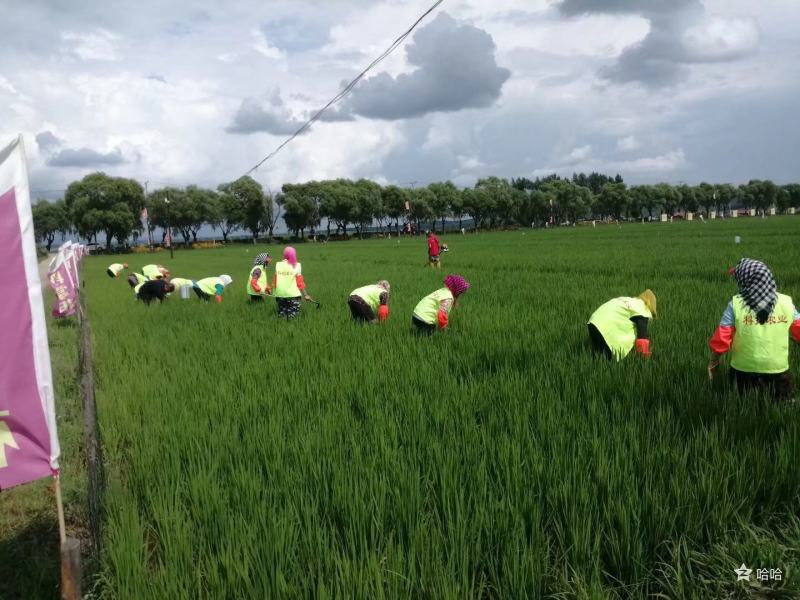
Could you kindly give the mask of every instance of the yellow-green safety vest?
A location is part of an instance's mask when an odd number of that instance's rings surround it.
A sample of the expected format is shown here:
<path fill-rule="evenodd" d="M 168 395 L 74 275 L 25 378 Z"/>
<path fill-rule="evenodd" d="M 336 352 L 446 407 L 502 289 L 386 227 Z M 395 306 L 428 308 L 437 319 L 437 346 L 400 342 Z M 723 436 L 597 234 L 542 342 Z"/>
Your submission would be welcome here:
<path fill-rule="evenodd" d="M 134 288 L 135 295 L 136 294 L 138 294 L 140 287 L 141 289 L 142 284 L 148 281 L 148 280 L 144 275 L 137 273 L 133 273 L 133 275 L 136 279 L 138 283 L 137 284 Z"/>
<path fill-rule="evenodd" d="M 652 314 L 641 298 L 619 297 L 602 304 L 591 316 L 588 322 L 598 329 L 617 361 L 621 360 L 629 354 L 635 344 L 636 336 L 636 329 L 634 324 L 630 319 L 636 316 L 652 319 Z"/>
<path fill-rule="evenodd" d="M 373 311 L 377 312 L 380 306 L 380 296 L 387 291 L 382 287 L 374 284 L 361 287 L 356 289 L 351 292 L 351 296 L 354 295 L 361 298 L 371 307 Z"/>
<path fill-rule="evenodd" d="M 177 290 L 185 286 L 193 286 L 192 280 L 184 278 L 173 278 L 169 281 L 175 286 L 176 290 Z"/>
<path fill-rule="evenodd" d="M 251 270 L 248 278 L 246 284 L 248 294 L 254 296 L 260 296 L 266 293 L 267 281 L 267 269 L 262 265 L 256 265 Z M 261 273 L 257 280 L 258 284 L 262 291 L 261 293 L 254 291 L 249 283 L 254 277 L 254 273 L 256 269 L 260 269 Z"/>
<path fill-rule="evenodd" d="M 738 371 L 751 373 L 772 374 L 783 373 L 789 369 L 789 331 L 794 318 L 795 308 L 791 297 L 778 293 L 776 304 L 772 313 L 765 324 L 759 324 L 756 315 L 746 304 L 740 295 L 734 296 L 732 300 L 735 323 L 735 332 L 731 349 L 731 366 Z"/>
<path fill-rule="evenodd" d="M 223 286 L 224 290 L 224 285 L 222 281 L 219 277 L 209 277 L 197 281 L 196 284 L 201 291 L 210 296 L 215 296 L 217 293 L 216 287 L 218 284 Z"/>
<path fill-rule="evenodd" d="M 454 296 L 448 288 L 444 287 L 430 294 L 422 299 L 416 306 L 413 313 L 418 319 L 430 325 L 436 325 L 438 322 L 438 312 L 440 309 L 440 305 L 443 300 L 454 300 Z M 447 307 L 446 311 L 449 314 L 452 304 L 451 302 Z"/>
<path fill-rule="evenodd" d="M 121 271 L 125 268 L 123 264 L 118 263 L 114 263 L 109 266 L 108 269 L 113 273 L 115 277 L 118 276 Z"/>
<path fill-rule="evenodd" d="M 301 274 L 301 265 L 299 262 L 293 267 L 288 261 L 284 260 L 277 263 L 275 267 L 276 277 L 276 283 L 274 295 L 279 298 L 296 298 L 301 296 L 302 294 L 297 285 L 296 276 Z"/>
<path fill-rule="evenodd" d="M 142 270 L 143 275 L 149 279 L 149 280 L 153 280 L 157 279 L 162 278 L 162 274 L 159 269 L 157 265 L 154 265 L 146 265 Z"/>

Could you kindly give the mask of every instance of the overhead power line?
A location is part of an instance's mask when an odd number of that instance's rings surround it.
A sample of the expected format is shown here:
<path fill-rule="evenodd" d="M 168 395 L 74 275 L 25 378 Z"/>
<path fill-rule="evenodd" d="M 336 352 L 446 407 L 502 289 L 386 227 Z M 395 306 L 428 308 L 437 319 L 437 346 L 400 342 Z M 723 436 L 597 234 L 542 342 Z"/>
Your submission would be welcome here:
<path fill-rule="evenodd" d="M 262 165 L 273 157 L 284 147 L 309 128 L 312 124 L 318 120 L 326 110 L 346 96 L 361 80 L 366 74 L 391 54 L 396 48 L 400 46 L 422 21 L 444 2 L 444 0 L 438 0 L 429 8 L 403 33 L 380 55 L 374 60 L 364 69 L 346 86 L 324 106 L 320 109 L 299 128 L 271 152 L 253 167 L 244 174 L 249 175 L 255 171 Z"/>

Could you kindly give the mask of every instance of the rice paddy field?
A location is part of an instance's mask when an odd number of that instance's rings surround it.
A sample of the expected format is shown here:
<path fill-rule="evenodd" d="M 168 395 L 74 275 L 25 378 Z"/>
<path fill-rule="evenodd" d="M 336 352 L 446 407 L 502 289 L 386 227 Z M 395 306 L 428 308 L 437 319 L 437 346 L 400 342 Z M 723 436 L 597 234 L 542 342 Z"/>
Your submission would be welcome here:
<path fill-rule="evenodd" d="M 744 255 L 770 264 L 782 291 L 800 300 L 800 218 L 785 217 L 706 223 L 643 224 L 444 236 L 450 248 L 441 271 L 427 270 L 425 237 L 297 245 L 308 290 L 323 306 L 304 305 L 302 319 L 280 320 L 273 301 L 250 307 L 244 282 L 255 253 L 267 250 L 279 257 L 283 247 L 239 245 L 211 250 L 127 256 L 132 268 L 161 261 L 177 276 L 197 279 L 226 272 L 235 278 L 221 305 L 176 297 L 148 308 L 136 302 L 126 282 L 105 276 L 110 257 L 89 257 L 84 264 L 85 290 L 93 331 L 99 417 L 107 475 L 100 594 L 119 599 L 214 598 L 727 598 L 800 596 L 800 409 L 757 397 L 732 394 L 723 379 L 711 387 L 706 378 L 707 342 L 736 286 L 725 270 Z M 595 308 L 612 297 L 637 294 L 649 286 L 658 294 L 659 318 L 650 326 L 654 355 L 648 363 L 633 355 L 616 365 L 591 355 L 585 323 Z M 417 300 L 438 288 L 449 271 L 463 274 L 473 285 L 451 315 L 451 329 L 426 339 L 411 334 L 410 317 Z M 345 301 L 352 289 L 384 278 L 392 282 L 391 318 L 379 327 L 353 324 Z M 782 569 L 781 581 L 756 581 L 755 568 Z M 754 570 L 751 582 L 737 582 L 734 570 L 743 563 Z M 792 348 L 791 364 L 796 373 L 799 352 Z"/>

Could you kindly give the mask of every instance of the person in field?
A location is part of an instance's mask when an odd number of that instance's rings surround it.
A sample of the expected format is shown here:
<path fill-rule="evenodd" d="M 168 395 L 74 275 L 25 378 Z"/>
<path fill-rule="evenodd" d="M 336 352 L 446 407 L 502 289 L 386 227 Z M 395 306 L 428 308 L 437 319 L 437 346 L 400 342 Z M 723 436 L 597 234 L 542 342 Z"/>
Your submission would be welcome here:
<path fill-rule="evenodd" d="M 193 288 L 197 296 L 202 300 L 209 301 L 213 296 L 217 303 L 221 303 L 223 294 L 226 287 L 232 283 L 232 278 L 228 275 L 224 274 L 217 277 L 209 277 L 193 282 Z"/>
<path fill-rule="evenodd" d="M 800 314 L 789 296 L 779 293 L 773 274 L 763 262 L 743 257 L 730 272 L 737 282 L 738 292 L 727 305 L 720 322 L 709 343 L 712 354 L 708 367 L 709 378 L 713 380 L 722 355 L 730 352 L 730 376 L 740 393 L 752 389 L 764 389 L 777 399 L 792 399 L 794 394 L 794 382 L 789 369 L 789 337 L 800 344 Z"/>
<path fill-rule="evenodd" d="M 347 302 L 354 320 L 373 323 L 380 321 L 385 321 L 389 315 L 389 298 L 391 289 L 389 282 L 385 280 L 381 280 L 375 284 L 364 286 L 356 289 L 351 292 Z"/>
<path fill-rule="evenodd" d="M 427 234 L 428 254 L 428 264 L 432 267 L 437 268 L 441 268 L 440 257 L 440 245 L 439 240 L 433 232 L 429 231 Z"/>
<path fill-rule="evenodd" d="M 617 297 L 603 304 L 591 315 L 587 325 L 593 349 L 611 360 L 621 361 L 635 348 L 636 352 L 645 358 L 651 357 L 651 345 L 648 333 L 648 325 L 651 319 L 656 318 L 657 300 L 655 294 L 648 288 L 637 297 Z"/>
<path fill-rule="evenodd" d="M 455 274 L 450 274 L 444 280 L 444 287 L 428 295 L 417 304 L 412 314 L 412 324 L 417 332 L 431 334 L 438 329 L 443 330 L 448 326 L 450 313 L 456 305 L 459 297 L 465 293 L 470 287 L 469 282 L 462 276 Z"/>
<path fill-rule="evenodd" d="M 162 303 L 166 296 L 175 290 L 175 286 L 164 279 L 155 279 L 143 283 L 139 286 L 136 295 L 137 300 L 141 300 L 145 305 L 149 305 L 152 301 L 157 300 Z"/>
<path fill-rule="evenodd" d="M 193 287 L 193 282 L 191 279 L 176 277 L 170 278 L 169 282 L 173 284 L 175 291 L 179 290 L 183 287 Z"/>
<path fill-rule="evenodd" d="M 270 295 L 272 291 L 267 278 L 267 268 L 271 262 L 271 257 L 269 253 L 260 253 L 254 260 L 247 282 L 247 291 L 250 302 L 259 302 L 263 300 L 265 296 Z"/>
<path fill-rule="evenodd" d="M 134 294 L 138 293 L 138 286 L 149 280 L 142 274 L 134 272 L 126 278 L 130 286 L 134 289 Z"/>
<path fill-rule="evenodd" d="M 169 278 L 169 271 L 162 265 L 157 265 L 151 264 L 149 265 L 145 265 L 142 269 L 142 274 L 149 280 L 153 280 L 165 278 Z"/>
<path fill-rule="evenodd" d="M 292 247 L 286 247 L 283 254 L 284 259 L 276 264 L 272 287 L 276 298 L 278 314 L 288 319 L 297 317 L 300 313 L 300 307 L 301 299 L 312 300 L 306 291 L 306 287 L 302 274 L 301 263 L 297 261 L 296 250 Z"/>
<path fill-rule="evenodd" d="M 110 278 L 115 278 L 119 277 L 120 273 L 124 270 L 128 268 L 128 263 L 112 263 L 107 269 L 107 273 Z"/>

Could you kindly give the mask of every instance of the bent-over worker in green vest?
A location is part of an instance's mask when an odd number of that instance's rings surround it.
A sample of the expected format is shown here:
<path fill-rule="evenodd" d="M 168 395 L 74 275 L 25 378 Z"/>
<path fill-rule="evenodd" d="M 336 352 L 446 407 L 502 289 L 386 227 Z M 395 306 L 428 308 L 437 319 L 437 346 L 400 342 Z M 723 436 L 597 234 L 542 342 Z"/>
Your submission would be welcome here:
<path fill-rule="evenodd" d="M 458 298 L 466 292 L 470 286 L 469 282 L 462 276 L 455 274 L 450 274 L 444 280 L 444 287 L 430 294 L 421 300 L 414 309 L 412 317 L 412 323 L 416 331 L 428 334 L 433 333 L 437 328 L 441 330 L 447 328 L 449 321 L 449 314 L 456 305 Z"/>
<path fill-rule="evenodd" d="M 775 279 L 769 268 L 761 261 L 744 258 L 729 272 L 735 277 L 740 292 L 732 298 L 723 314 L 721 321 L 709 343 L 712 353 L 708 368 L 709 378 L 713 380 L 721 356 L 730 351 L 730 376 L 740 392 L 756 388 L 766 389 L 775 399 L 792 399 L 794 392 L 794 382 L 789 369 L 789 337 L 800 344 L 800 314 L 794 305 L 791 297 L 778 293 Z"/>
<path fill-rule="evenodd" d="M 217 277 L 211 277 L 202 279 L 194 282 L 193 287 L 196 294 L 200 299 L 208 301 L 211 297 L 215 298 L 216 302 L 221 303 L 223 293 L 225 288 L 232 283 L 232 278 L 228 275 L 223 274 Z"/>
<path fill-rule="evenodd" d="M 593 348 L 608 358 L 619 361 L 626 357 L 632 349 L 646 358 L 651 357 L 651 346 L 648 334 L 648 322 L 656 316 L 657 302 L 655 294 L 649 288 L 636 297 L 617 297 L 603 304 L 592 314 L 587 325 Z"/>
<path fill-rule="evenodd" d="M 134 293 L 138 295 L 139 287 L 140 285 L 148 280 L 143 274 L 139 273 L 133 273 L 128 276 L 127 280 L 130 286 L 130 287 L 134 288 Z"/>
<path fill-rule="evenodd" d="M 300 313 L 300 302 L 302 297 L 310 302 L 311 297 L 307 294 L 302 272 L 301 263 L 297 261 L 296 250 L 292 247 L 286 247 L 283 254 L 284 259 L 276 264 L 273 279 L 273 293 L 276 297 L 278 314 L 288 319 L 297 317 Z"/>
<path fill-rule="evenodd" d="M 162 265 L 157 265 L 152 264 L 146 265 L 142 268 L 142 274 L 149 280 L 154 280 L 169 277 L 169 271 Z"/>
<path fill-rule="evenodd" d="M 175 291 L 179 291 L 181 288 L 186 286 L 193 287 L 194 283 L 191 279 L 175 277 L 168 280 L 174 285 Z"/>
<path fill-rule="evenodd" d="M 124 270 L 128 268 L 128 263 L 112 263 L 107 269 L 107 273 L 109 277 L 114 278 L 118 277 L 120 273 Z"/>
<path fill-rule="evenodd" d="M 271 257 L 269 253 L 260 253 L 255 259 L 249 275 L 246 287 L 250 302 L 258 302 L 263 301 L 264 297 L 271 294 L 271 289 L 268 282 L 267 275 L 267 268 L 271 261 Z"/>
<path fill-rule="evenodd" d="M 356 289 L 351 292 L 347 303 L 353 318 L 357 321 L 373 322 L 384 321 L 389 317 L 389 305 L 390 285 L 388 281 L 382 280 L 376 284 L 364 286 Z"/>

